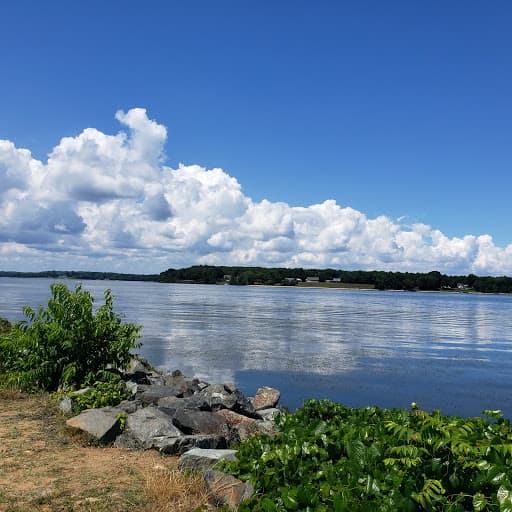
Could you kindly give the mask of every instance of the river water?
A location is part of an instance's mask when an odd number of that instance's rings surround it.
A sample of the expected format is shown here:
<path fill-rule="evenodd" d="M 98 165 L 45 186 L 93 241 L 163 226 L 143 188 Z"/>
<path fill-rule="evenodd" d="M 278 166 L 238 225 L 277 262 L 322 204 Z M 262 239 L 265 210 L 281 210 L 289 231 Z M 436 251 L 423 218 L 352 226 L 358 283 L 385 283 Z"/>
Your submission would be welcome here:
<path fill-rule="evenodd" d="M 111 288 L 116 298 L 114 307 L 128 321 L 143 325 L 141 354 L 156 366 L 166 370 L 181 369 L 186 375 L 199 377 L 210 382 L 233 382 L 247 394 L 253 394 L 260 385 L 279 387 L 282 393 L 281 402 L 293 409 L 309 398 L 330 398 L 350 406 L 378 405 L 385 407 L 408 407 L 413 400 L 424 410 L 441 409 L 445 414 L 478 415 L 484 409 L 502 409 L 508 417 L 512 417 L 512 296 L 372 291 L 267 287 L 245 287 L 108 281 L 84 281 L 83 285 L 100 303 L 105 288 Z M 0 278 L 0 315 L 12 320 L 24 318 L 20 310 L 25 303 L 35 307 L 46 304 L 51 279 Z M 66 279 L 67 284 L 73 287 L 77 283 Z"/>

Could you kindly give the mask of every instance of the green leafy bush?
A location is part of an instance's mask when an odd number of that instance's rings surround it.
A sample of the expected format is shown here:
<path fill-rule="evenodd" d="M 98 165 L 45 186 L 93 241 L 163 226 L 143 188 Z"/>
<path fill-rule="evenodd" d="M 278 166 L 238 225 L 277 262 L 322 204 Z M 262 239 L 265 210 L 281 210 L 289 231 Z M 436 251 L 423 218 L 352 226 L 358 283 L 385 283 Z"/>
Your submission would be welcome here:
<path fill-rule="evenodd" d="M 117 405 L 123 400 L 129 398 L 130 394 L 119 376 L 108 372 L 101 372 L 97 379 L 86 379 L 85 385 L 90 389 L 84 393 L 67 393 L 72 400 L 73 404 L 73 413 L 78 414 L 83 410 Z"/>
<path fill-rule="evenodd" d="M 51 284 L 51 295 L 47 308 L 40 307 L 37 312 L 27 306 L 22 309 L 28 320 L 16 323 L 9 334 L 0 338 L 0 379 L 3 384 L 13 385 L 26 390 L 42 389 L 52 391 L 61 386 L 78 388 L 85 383 L 86 378 L 96 374 L 110 365 L 114 367 L 124 367 L 131 357 L 130 350 L 140 346 L 138 342 L 140 326 L 129 323 L 123 323 L 121 317 L 113 311 L 113 298 L 110 290 L 106 290 L 104 294 L 105 303 L 94 310 L 92 296 L 79 285 L 72 292 L 65 284 Z"/>
<path fill-rule="evenodd" d="M 275 437 L 258 436 L 242 442 L 237 455 L 238 461 L 226 464 L 225 468 L 231 473 L 254 483 L 257 493 L 253 498 L 241 504 L 239 511 L 264 512 L 299 510 L 304 511 L 390 511 L 493 511 L 512 512 L 512 429 L 510 421 L 503 419 L 498 411 L 484 411 L 493 418 L 463 418 L 451 416 L 442 417 L 438 410 L 428 414 L 414 407 L 410 410 L 388 410 L 375 407 L 351 408 L 325 400 L 307 402 L 297 413 L 282 416 L 279 435 Z"/>

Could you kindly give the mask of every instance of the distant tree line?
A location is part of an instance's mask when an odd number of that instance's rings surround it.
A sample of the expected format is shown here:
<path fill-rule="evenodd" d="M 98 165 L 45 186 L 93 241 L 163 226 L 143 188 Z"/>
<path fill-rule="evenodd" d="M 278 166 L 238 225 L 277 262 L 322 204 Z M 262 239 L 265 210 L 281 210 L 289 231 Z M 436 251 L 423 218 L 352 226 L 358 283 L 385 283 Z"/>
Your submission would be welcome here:
<path fill-rule="evenodd" d="M 354 271 L 330 269 L 276 268 L 196 265 L 187 268 L 177 269 L 170 268 L 160 274 L 160 282 L 184 282 L 210 284 L 223 282 L 235 285 L 243 285 L 256 284 L 275 285 L 284 284 L 292 285 L 312 277 L 318 277 L 319 283 L 335 280 L 341 283 L 372 285 L 379 290 L 410 290 L 433 291 L 445 289 L 462 290 L 471 290 L 488 293 L 512 293 L 512 277 L 480 277 L 473 274 L 454 276 L 445 275 L 437 271 L 425 273 L 372 271 Z"/>
<path fill-rule="evenodd" d="M 19 272 L 0 271 L 0 277 L 51 278 L 55 279 L 64 278 L 80 280 L 103 280 L 148 281 L 175 283 L 182 283 L 248 285 L 258 284 L 273 285 L 295 285 L 315 276 L 322 283 L 335 280 L 340 283 L 356 285 L 369 285 L 381 290 L 418 290 L 422 291 L 451 290 L 471 290 L 487 293 L 512 293 L 512 277 L 480 277 L 473 274 L 453 276 L 446 275 L 436 271 L 421 273 L 325 269 L 279 268 L 197 265 L 186 268 L 176 269 L 171 268 L 159 274 L 132 274 L 105 272 L 71 271 Z"/>
<path fill-rule="evenodd" d="M 80 280 L 112 280 L 135 281 L 159 281 L 161 277 L 157 274 L 147 275 L 104 272 L 78 271 L 64 271 L 50 270 L 52 271 L 34 272 L 26 272 L 0 271 L 0 277 L 40 278 L 47 278 L 60 279 L 64 278 Z"/>

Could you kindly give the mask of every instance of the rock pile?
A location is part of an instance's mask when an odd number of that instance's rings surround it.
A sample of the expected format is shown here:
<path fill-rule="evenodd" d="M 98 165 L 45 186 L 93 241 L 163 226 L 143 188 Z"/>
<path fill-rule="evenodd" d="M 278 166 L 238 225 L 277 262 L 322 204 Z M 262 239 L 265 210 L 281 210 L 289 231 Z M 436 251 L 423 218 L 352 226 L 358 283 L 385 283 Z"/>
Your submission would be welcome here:
<path fill-rule="evenodd" d="M 254 398 L 247 397 L 232 384 L 212 384 L 184 376 L 179 370 L 169 374 L 161 374 L 151 370 L 143 361 L 133 360 L 129 368 L 120 374 L 132 395 L 132 399 L 123 401 L 117 406 L 86 410 L 67 421 L 68 426 L 83 430 L 104 444 L 113 442 L 115 446 L 133 449 L 156 449 L 165 454 L 181 454 L 192 448 L 214 449 L 225 448 L 257 433 L 274 433 L 274 420 L 279 412 L 276 406 L 281 394 L 277 390 L 267 387 L 260 388 Z M 69 397 L 61 405 L 70 409 Z M 121 423 L 125 428 L 121 432 Z"/>
<path fill-rule="evenodd" d="M 218 484 L 223 477 L 220 473 L 209 469 L 220 459 L 232 460 L 237 451 L 226 449 L 257 433 L 275 434 L 275 420 L 280 411 L 277 406 L 281 394 L 278 390 L 268 387 L 260 388 L 254 397 L 247 397 L 232 384 L 211 384 L 185 376 L 177 370 L 171 374 L 163 374 L 153 371 L 145 361 L 134 359 L 127 370 L 121 373 L 121 377 L 133 397 L 115 406 L 86 410 L 66 422 L 68 426 L 84 431 L 102 443 L 112 443 L 118 447 L 133 449 L 156 449 L 165 454 L 183 455 L 179 463 L 180 469 L 205 470 L 205 479 L 212 492 L 223 486 Z M 250 494 L 252 486 L 242 483 L 235 485 L 230 482 L 227 488 L 238 490 L 232 496 L 218 497 L 219 503 L 224 502 L 231 506 L 236 506 L 236 502 Z M 63 410 L 72 409 L 68 397 L 60 403 Z M 224 475 L 228 480 L 234 477 Z"/>

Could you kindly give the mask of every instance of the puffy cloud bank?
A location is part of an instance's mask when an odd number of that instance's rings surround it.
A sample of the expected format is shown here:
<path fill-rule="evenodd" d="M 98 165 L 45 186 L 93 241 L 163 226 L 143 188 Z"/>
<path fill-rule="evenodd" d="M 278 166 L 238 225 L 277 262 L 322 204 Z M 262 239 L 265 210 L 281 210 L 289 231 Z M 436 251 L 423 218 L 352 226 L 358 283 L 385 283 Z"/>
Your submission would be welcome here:
<path fill-rule="evenodd" d="M 317 267 L 422 271 L 437 270 L 449 273 L 512 274 L 512 245 L 497 247 L 489 235 L 448 238 L 440 231 L 424 224 L 406 226 L 387 217 L 368 218 L 364 213 L 338 204 L 333 200 L 305 207 L 292 207 L 285 203 L 257 202 L 246 196 L 237 180 L 220 169 L 206 169 L 197 165 L 181 165 L 175 170 L 163 164 L 167 129 L 148 118 L 145 109 L 136 108 L 115 115 L 125 129 L 112 136 L 89 127 L 76 137 L 64 137 L 50 154 L 46 163 L 33 158 L 29 150 L 17 148 L 11 141 L 0 140 L 0 267 L 7 270 L 84 269 L 151 273 L 195 263 Z"/>

